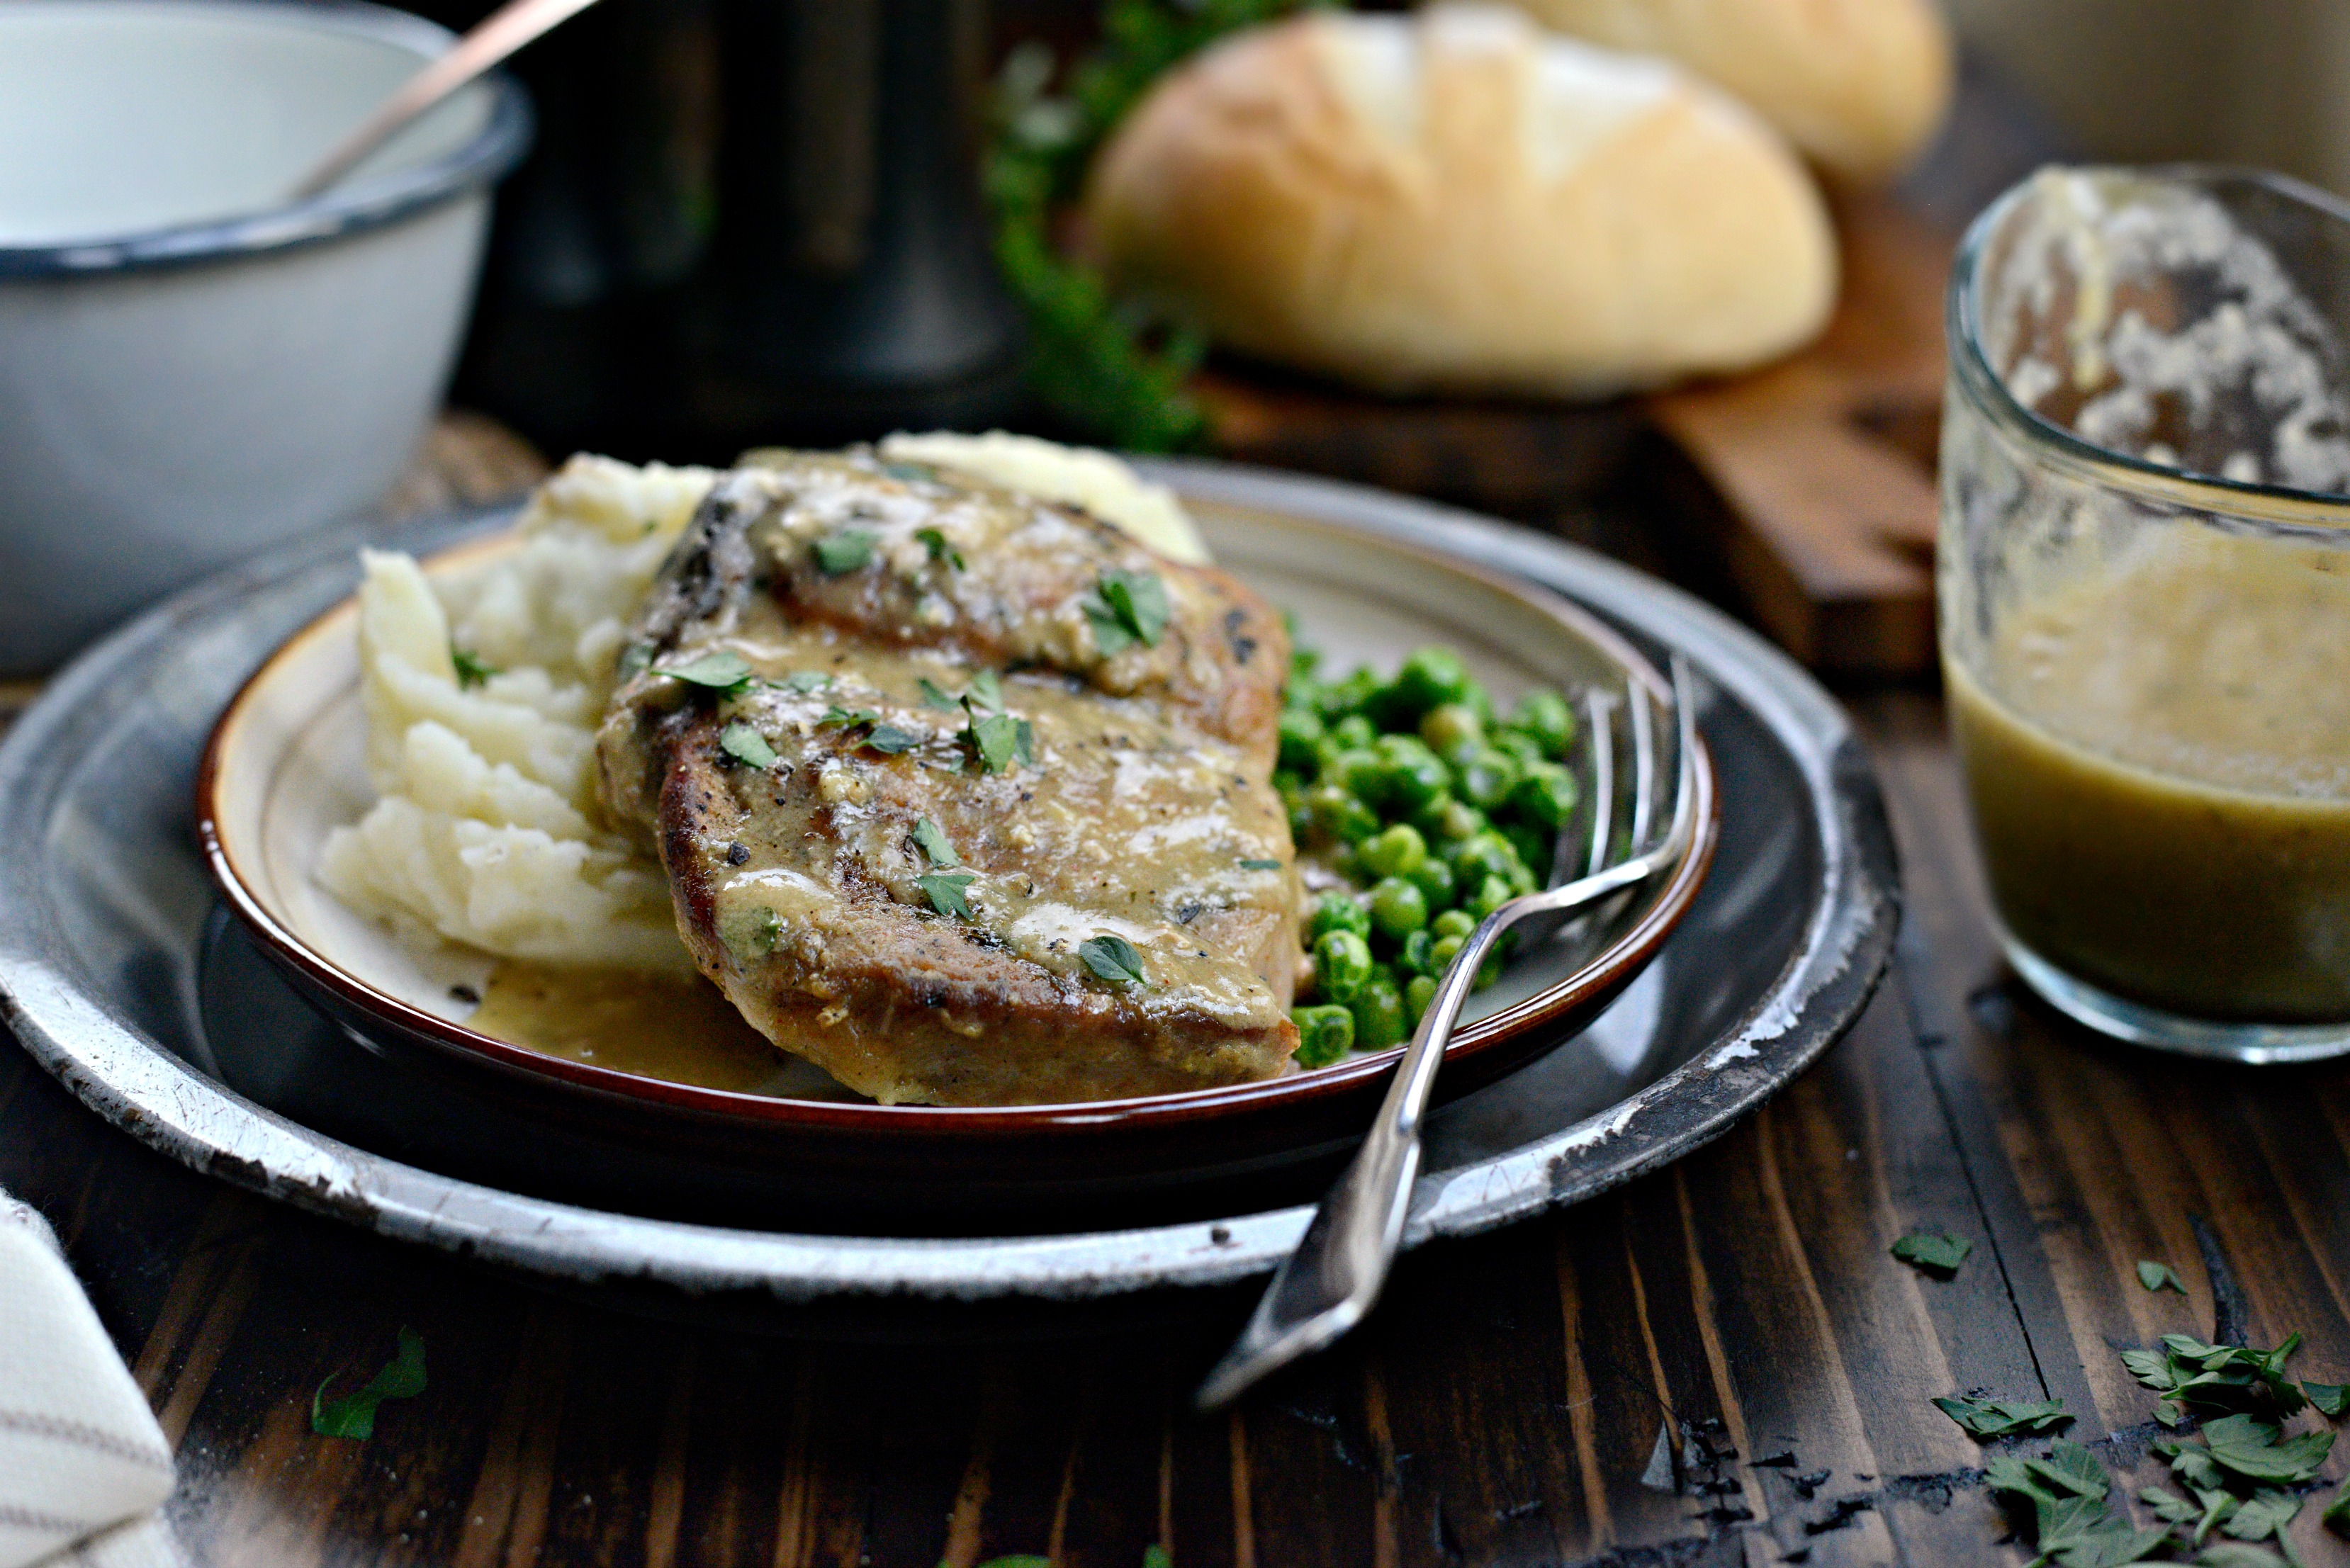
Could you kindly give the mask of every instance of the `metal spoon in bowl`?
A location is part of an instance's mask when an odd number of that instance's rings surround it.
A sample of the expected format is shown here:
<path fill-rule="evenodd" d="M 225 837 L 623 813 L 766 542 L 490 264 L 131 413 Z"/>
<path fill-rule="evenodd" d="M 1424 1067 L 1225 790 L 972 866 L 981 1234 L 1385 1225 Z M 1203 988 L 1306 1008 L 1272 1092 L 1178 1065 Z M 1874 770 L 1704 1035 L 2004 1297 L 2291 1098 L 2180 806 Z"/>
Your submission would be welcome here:
<path fill-rule="evenodd" d="M 1481 920 L 1447 970 L 1398 1068 L 1377 1119 L 1355 1159 L 1323 1201 L 1295 1251 L 1283 1262 L 1243 1334 L 1194 1396 L 1201 1412 L 1218 1409 L 1271 1372 L 1336 1342 L 1367 1314 L 1378 1295 L 1400 1241 L 1407 1202 L 1420 1164 L 1421 1129 L 1446 1044 L 1483 961 L 1505 930 L 1527 921 L 1538 931 L 1681 865 L 1698 839 L 1698 749 L 1691 676 L 1679 654 L 1672 659 L 1674 767 L 1663 835 L 1654 834 L 1656 794 L 1661 782 L 1648 692 L 1638 685 L 1629 695 L 1634 757 L 1630 821 L 1622 859 L 1611 854 L 1612 745 L 1600 710 L 1594 709 L 1595 810 L 1589 874 L 1508 901 Z M 1563 877 L 1574 854 L 1563 833 L 1553 874 Z"/>
<path fill-rule="evenodd" d="M 292 189 L 289 200 L 300 202 L 322 194 L 415 119 L 529 43 L 593 4 L 595 0 L 512 0 L 465 34 L 451 50 L 418 70 Z"/>

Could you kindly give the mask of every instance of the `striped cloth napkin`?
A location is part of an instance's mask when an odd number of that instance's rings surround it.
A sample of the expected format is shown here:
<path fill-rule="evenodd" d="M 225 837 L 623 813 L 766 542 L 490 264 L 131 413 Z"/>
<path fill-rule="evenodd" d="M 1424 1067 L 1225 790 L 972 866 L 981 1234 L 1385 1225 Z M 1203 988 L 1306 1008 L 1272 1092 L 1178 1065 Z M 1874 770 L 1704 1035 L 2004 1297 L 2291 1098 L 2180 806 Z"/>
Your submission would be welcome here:
<path fill-rule="evenodd" d="M 172 1488 L 172 1459 L 161 1430 L 76 1280 L 47 1225 L 36 1211 L 0 1192 L 0 1568 L 176 1568 L 184 1561 L 157 1510 Z"/>

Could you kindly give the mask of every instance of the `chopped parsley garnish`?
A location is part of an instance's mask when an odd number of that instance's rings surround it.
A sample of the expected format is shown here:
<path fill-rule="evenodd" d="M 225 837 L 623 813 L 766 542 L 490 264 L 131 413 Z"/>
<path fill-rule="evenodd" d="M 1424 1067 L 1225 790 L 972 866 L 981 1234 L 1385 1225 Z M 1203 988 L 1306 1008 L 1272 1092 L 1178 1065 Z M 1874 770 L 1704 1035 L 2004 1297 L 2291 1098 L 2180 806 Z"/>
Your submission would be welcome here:
<path fill-rule="evenodd" d="M 833 680 L 831 675 L 819 671 L 796 671 L 771 683 L 775 689 L 795 694 L 806 694 L 820 691 L 830 685 Z"/>
<path fill-rule="evenodd" d="M 875 723 L 863 742 L 867 747 L 890 754 L 903 753 L 918 743 L 921 736 L 887 723 Z"/>
<path fill-rule="evenodd" d="M 720 734 L 718 743 L 722 752 L 737 762 L 757 769 L 771 769 L 778 760 L 777 753 L 755 728 L 745 722 L 736 722 L 727 724 Z"/>
<path fill-rule="evenodd" d="M 2191 1479 L 2205 1472 L 2193 1458 L 2185 1468 L 2177 1463 L 2181 1455 L 2199 1457 L 2226 1471 L 2257 1483 L 2295 1484 L 2315 1479 L 2333 1446 L 2334 1435 L 2330 1430 L 2311 1431 L 2280 1440 L 2278 1426 L 2239 1413 L 2206 1421 L 2201 1428 L 2207 1448 L 2199 1451 L 2173 1439 L 2156 1439 L 2154 1449 L 2174 1459 L 2174 1470 L 2185 1470 Z"/>
<path fill-rule="evenodd" d="M 2350 1479 L 2345 1479 L 2336 1496 L 2324 1511 L 2322 1519 L 2326 1527 L 2339 1535 L 2350 1538 Z"/>
<path fill-rule="evenodd" d="M 2103 1465 L 2082 1445 L 2059 1438 L 2047 1458 L 2022 1458 L 2009 1453 L 1993 1457 L 1987 1468 L 1987 1481 L 1993 1490 L 2032 1505 L 2033 1531 L 2042 1563 L 2053 1561 L 2068 1568 L 2112 1568 L 2141 1561 L 2167 1542 L 2167 1528 L 2137 1528 L 2113 1509 L 2112 1482 Z"/>
<path fill-rule="evenodd" d="M 2162 1336 L 2163 1352 L 2126 1350 L 2120 1353 L 2124 1365 L 2143 1386 L 2166 1397 L 2156 1416 L 2169 1425 L 2178 1424 L 2185 1406 L 2289 1415 L 2301 1408 L 2305 1397 L 2284 1374 L 2284 1362 L 2299 1348 L 2303 1338 L 2296 1333 L 2272 1351 L 2202 1344 L 2191 1335 L 2176 1334 Z"/>
<path fill-rule="evenodd" d="M 975 878 L 972 873 L 957 871 L 933 873 L 913 878 L 914 885 L 925 894 L 934 910 L 940 915 L 964 919 L 971 919 L 971 911 L 963 891 Z"/>
<path fill-rule="evenodd" d="M 1283 864 L 1278 858 L 1243 858 L 1238 863 L 1242 868 L 1253 871 L 1276 871 L 1282 868 Z"/>
<path fill-rule="evenodd" d="M 942 530 L 933 525 L 916 530 L 915 537 L 924 545 L 931 560 L 943 560 L 957 570 L 963 569 L 966 565 L 964 558 L 947 538 Z"/>
<path fill-rule="evenodd" d="M 1097 597 L 1084 601 L 1081 607 L 1095 633 L 1097 648 L 1105 657 L 1113 656 L 1137 642 L 1154 648 L 1162 637 L 1170 611 L 1163 585 L 1155 574 L 1105 570 L 1097 580 Z"/>
<path fill-rule="evenodd" d="M 880 716 L 878 711 L 867 709 L 846 709 L 834 704 L 818 720 L 819 726 L 841 725 L 854 727 L 878 723 Z"/>
<path fill-rule="evenodd" d="M 955 867 L 961 864 L 960 858 L 943 832 L 932 820 L 926 816 L 918 819 L 912 831 L 913 839 L 931 864 L 945 867 Z"/>
<path fill-rule="evenodd" d="M 931 480 L 935 475 L 935 470 L 929 464 L 893 462 L 883 462 L 879 466 L 883 474 L 904 483 L 919 483 Z"/>
<path fill-rule="evenodd" d="M 2061 1398 L 2042 1402 L 2015 1401 L 1960 1396 L 1934 1398 L 1931 1402 L 1972 1436 L 1981 1438 L 2051 1430 L 2075 1418 L 2066 1410 Z"/>
<path fill-rule="evenodd" d="M 449 650 L 460 689 L 472 689 L 481 686 L 500 671 L 473 654 L 452 642 Z"/>
<path fill-rule="evenodd" d="M 324 1380 L 314 1393 L 311 1418 L 312 1430 L 319 1436 L 363 1440 L 371 1437 L 378 1406 L 387 1398 L 412 1398 L 426 1388 L 425 1352 L 421 1337 L 412 1329 L 403 1325 L 398 1332 L 398 1351 L 393 1360 L 384 1366 L 357 1393 L 333 1401 L 324 1400 L 324 1390 L 333 1376 Z"/>
<path fill-rule="evenodd" d="M 653 643 L 639 641 L 626 645 L 617 662 L 617 680 L 625 684 L 650 667 L 655 650 Z"/>
<path fill-rule="evenodd" d="M 966 732 L 985 774 L 1007 773 L 1015 761 L 1026 766 L 1035 766 L 1033 724 L 1030 721 L 998 712 L 983 718 L 967 700 L 965 705 L 970 722 Z"/>
<path fill-rule="evenodd" d="M 2331 1385 L 2303 1381 L 2299 1386 L 2314 1407 L 2326 1417 L 2337 1419 L 2350 1413 L 2350 1385 Z"/>
<path fill-rule="evenodd" d="M 974 708 L 983 711 L 1002 711 L 1003 704 L 1000 679 L 994 671 L 983 670 L 975 673 L 969 681 L 964 700 Z"/>
<path fill-rule="evenodd" d="M 925 677 L 918 679 L 918 685 L 922 700 L 926 705 L 946 710 L 954 710 L 960 706 L 960 701 L 935 682 Z"/>
<path fill-rule="evenodd" d="M 2139 1260 L 2136 1265 L 2136 1272 L 2143 1287 L 2150 1293 L 2168 1288 L 2183 1295 L 2187 1293 L 2185 1286 L 2175 1271 L 2169 1265 L 2147 1260 Z"/>
<path fill-rule="evenodd" d="M 868 530 L 850 529 L 814 541 L 813 550 L 817 566 L 826 575 L 837 576 L 857 570 L 870 563 L 879 542 L 879 535 Z"/>
<path fill-rule="evenodd" d="M 1140 954 L 1128 940 L 1114 934 L 1105 934 L 1087 940 L 1079 945 L 1078 953 L 1086 967 L 1097 978 L 1107 982 L 1119 984 L 1139 984 L 1144 979 Z"/>
<path fill-rule="evenodd" d="M 751 668 L 738 654 L 725 650 L 712 650 L 684 664 L 662 669 L 660 673 L 684 683 L 733 695 L 746 688 L 752 678 Z"/>
<path fill-rule="evenodd" d="M 1894 1257 L 1921 1271 L 1947 1278 L 1954 1274 L 1971 1251 L 1971 1243 L 1966 1240 L 1937 1232 L 1917 1232 L 1899 1238 L 1889 1249 Z"/>

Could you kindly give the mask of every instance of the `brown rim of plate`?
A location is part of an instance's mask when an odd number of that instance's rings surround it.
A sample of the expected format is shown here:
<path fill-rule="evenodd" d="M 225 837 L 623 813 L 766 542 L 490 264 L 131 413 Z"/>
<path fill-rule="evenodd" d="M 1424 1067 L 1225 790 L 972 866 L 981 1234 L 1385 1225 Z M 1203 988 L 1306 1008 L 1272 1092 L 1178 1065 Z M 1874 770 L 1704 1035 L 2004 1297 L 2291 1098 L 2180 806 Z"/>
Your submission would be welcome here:
<path fill-rule="evenodd" d="M 285 661 L 357 608 L 355 592 L 294 633 L 243 682 L 208 736 L 193 784 L 196 826 L 205 867 L 231 909 L 276 961 L 391 1029 L 453 1054 L 511 1073 L 625 1101 L 646 1102 L 719 1119 L 820 1127 L 830 1132 L 989 1137 L 1117 1123 L 1169 1123 L 1306 1102 L 1355 1091 L 1389 1073 L 1404 1053 L 1401 1045 L 1326 1067 L 1244 1084 L 1108 1101 L 1014 1106 L 889 1106 L 784 1098 L 674 1083 L 551 1056 L 466 1028 L 386 994 L 348 973 L 284 927 L 245 884 L 222 836 L 216 795 L 224 747 L 250 700 Z M 1459 1029 L 1444 1052 L 1447 1060 L 1463 1060 L 1547 1025 L 1648 963 L 1686 914 L 1704 879 L 1720 834 L 1720 802 L 1711 755 L 1700 736 L 1696 754 L 1697 830 L 1690 852 L 1639 920 L 1571 975 L 1514 1005 Z M 1378 546 L 1474 580 L 1521 601 L 1597 648 L 1664 701 L 1671 689 L 1646 658 L 1604 622 L 1557 593 L 1436 551 L 1378 537 Z M 503 533 L 436 551 L 424 564 L 434 566 L 494 549 L 507 536 Z M 1361 544 L 1352 530 L 1284 514 L 1284 524 Z"/>

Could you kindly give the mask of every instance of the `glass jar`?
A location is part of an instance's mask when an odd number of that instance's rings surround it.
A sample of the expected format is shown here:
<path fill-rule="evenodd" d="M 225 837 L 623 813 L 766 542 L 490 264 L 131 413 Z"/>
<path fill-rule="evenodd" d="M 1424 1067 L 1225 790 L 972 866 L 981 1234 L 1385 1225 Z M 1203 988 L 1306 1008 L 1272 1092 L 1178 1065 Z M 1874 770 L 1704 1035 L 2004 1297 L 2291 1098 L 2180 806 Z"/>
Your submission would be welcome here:
<path fill-rule="evenodd" d="M 2350 416 L 2344 402 L 2350 325 L 2350 207 L 2275 176 L 2216 169 L 2049 169 L 2009 192 L 1976 220 L 1961 246 L 1950 285 L 1938 574 L 1940 647 L 1954 732 L 2003 945 L 2022 978 L 2066 1013 L 2118 1038 L 2184 1052 L 2257 1062 L 2307 1060 L 2350 1052 Z"/>

